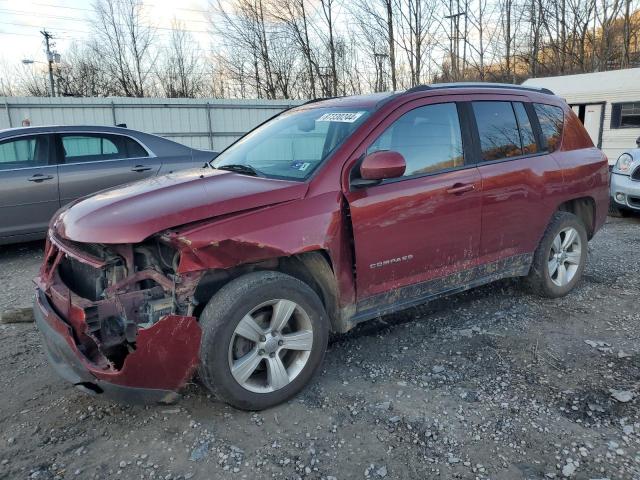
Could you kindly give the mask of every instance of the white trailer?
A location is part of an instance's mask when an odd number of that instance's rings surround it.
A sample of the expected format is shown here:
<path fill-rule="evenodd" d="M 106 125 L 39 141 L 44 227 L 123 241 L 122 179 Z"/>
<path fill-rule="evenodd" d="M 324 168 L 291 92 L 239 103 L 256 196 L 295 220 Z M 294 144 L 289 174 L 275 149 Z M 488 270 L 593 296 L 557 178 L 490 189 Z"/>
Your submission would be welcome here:
<path fill-rule="evenodd" d="M 636 141 L 640 135 L 640 68 L 551 77 L 533 78 L 527 80 L 522 84 L 547 88 L 566 100 L 584 124 L 595 145 L 602 149 L 612 165 L 623 151 L 636 147 Z"/>

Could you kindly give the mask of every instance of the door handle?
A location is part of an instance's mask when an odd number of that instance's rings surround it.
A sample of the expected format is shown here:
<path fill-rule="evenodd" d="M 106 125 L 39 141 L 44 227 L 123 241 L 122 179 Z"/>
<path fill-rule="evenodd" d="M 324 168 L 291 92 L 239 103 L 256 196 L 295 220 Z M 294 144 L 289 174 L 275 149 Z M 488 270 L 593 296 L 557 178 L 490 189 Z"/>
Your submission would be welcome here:
<path fill-rule="evenodd" d="M 474 184 L 470 184 L 456 183 L 451 188 L 447 189 L 447 193 L 458 195 L 475 190 L 475 186 Z"/>
<path fill-rule="evenodd" d="M 34 174 L 34 175 L 28 178 L 28 181 L 39 183 L 40 182 L 48 180 L 52 180 L 54 177 L 50 175 L 36 174 Z"/>
<path fill-rule="evenodd" d="M 142 172 L 147 171 L 152 169 L 153 168 L 148 166 L 142 165 L 137 165 L 131 169 L 131 171 L 136 172 Z"/>

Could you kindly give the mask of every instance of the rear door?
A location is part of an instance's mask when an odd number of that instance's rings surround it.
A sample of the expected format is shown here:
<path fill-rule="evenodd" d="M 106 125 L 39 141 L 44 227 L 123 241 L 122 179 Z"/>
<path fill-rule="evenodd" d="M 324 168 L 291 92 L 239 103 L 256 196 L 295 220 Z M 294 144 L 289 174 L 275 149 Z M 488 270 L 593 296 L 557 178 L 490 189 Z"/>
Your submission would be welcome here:
<path fill-rule="evenodd" d="M 477 100 L 470 102 L 470 114 L 477 127 L 474 131 L 476 138 L 476 161 L 482 180 L 482 235 L 480 247 L 480 257 L 482 264 L 511 257 L 516 267 L 521 254 L 528 254 L 534 251 L 555 207 L 552 203 L 553 193 L 562 187 L 562 171 L 551 153 L 555 145 L 542 145 L 539 125 L 532 104 L 522 97 L 487 98 L 479 95 Z"/>
<path fill-rule="evenodd" d="M 355 246 L 356 272 L 359 308 L 365 310 L 371 307 L 370 303 L 398 303 L 428 294 L 428 281 L 469 268 L 477 257 L 480 240 L 480 176 L 475 166 L 465 162 L 458 108 L 455 102 L 438 103 L 436 99 L 414 101 L 401 107 L 372 132 L 365 152 L 356 151 L 355 155 L 368 154 L 380 150 L 398 151 L 405 159 L 407 166 L 404 177 L 386 180 L 380 184 L 351 190 L 345 194 L 349 203 Z M 422 286 L 403 295 L 395 289 L 415 284 Z M 448 285 L 433 285 L 433 289 L 446 290 Z"/>
<path fill-rule="evenodd" d="M 111 187 L 143 179 L 157 174 L 161 165 L 159 159 L 145 149 L 139 142 L 128 136 L 112 134 L 77 132 L 79 133 L 62 133 L 57 136 L 58 150 L 61 162 L 59 166 L 60 200 L 63 205 L 77 198 Z"/>
<path fill-rule="evenodd" d="M 48 134 L 38 134 L 16 137 L 0 141 L 0 237 L 4 240 L 11 236 L 32 234 L 45 232 L 52 216 L 59 207 L 57 167 L 52 159 L 53 143 L 52 136 Z"/>

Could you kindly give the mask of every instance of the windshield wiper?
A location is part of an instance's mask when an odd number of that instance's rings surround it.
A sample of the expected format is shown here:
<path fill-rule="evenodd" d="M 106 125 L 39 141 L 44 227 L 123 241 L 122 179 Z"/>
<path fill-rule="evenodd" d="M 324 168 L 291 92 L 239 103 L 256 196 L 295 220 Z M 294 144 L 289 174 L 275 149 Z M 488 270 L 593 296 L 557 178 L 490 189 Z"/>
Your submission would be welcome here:
<path fill-rule="evenodd" d="M 222 170 L 226 170 L 242 174 L 254 176 L 260 176 L 260 172 L 254 168 L 248 165 L 238 164 L 229 164 L 225 165 L 219 166 L 215 168 Z"/>

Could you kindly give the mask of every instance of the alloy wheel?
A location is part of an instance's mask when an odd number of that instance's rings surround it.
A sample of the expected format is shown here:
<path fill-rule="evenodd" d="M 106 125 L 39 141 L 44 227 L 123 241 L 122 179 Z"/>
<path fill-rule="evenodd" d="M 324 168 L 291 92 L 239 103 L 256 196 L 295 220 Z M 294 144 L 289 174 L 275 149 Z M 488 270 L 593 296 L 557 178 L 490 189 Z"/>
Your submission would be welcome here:
<path fill-rule="evenodd" d="M 283 388 L 295 379 L 305 367 L 310 356 L 313 344 L 313 328 L 310 318 L 301 306 L 292 301 L 284 299 L 273 299 L 255 307 L 241 319 L 235 329 L 230 342 L 228 355 L 230 371 L 235 380 L 244 388 L 255 393 L 269 393 Z"/>
<path fill-rule="evenodd" d="M 563 229 L 557 234 L 552 243 L 549 254 L 548 263 L 548 272 L 552 282 L 557 286 L 564 287 L 572 281 L 578 271 L 582 257 L 582 242 L 578 231 L 572 227 L 568 227 Z"/>

